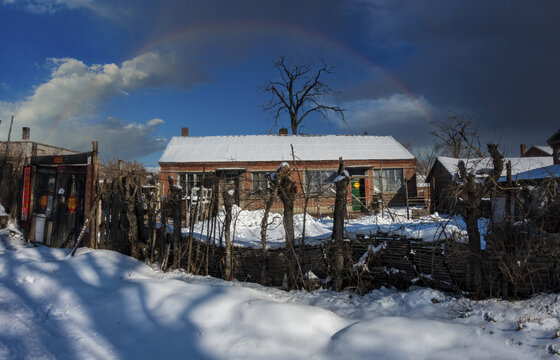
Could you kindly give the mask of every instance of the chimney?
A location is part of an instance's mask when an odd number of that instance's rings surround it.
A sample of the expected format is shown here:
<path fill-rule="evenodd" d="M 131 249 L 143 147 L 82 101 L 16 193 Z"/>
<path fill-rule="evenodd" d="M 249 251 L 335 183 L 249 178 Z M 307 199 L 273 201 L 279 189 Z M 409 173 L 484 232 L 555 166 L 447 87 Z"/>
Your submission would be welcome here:
<path fill-rule="evenodd" d="M 280 128 L 279 131 L 279 135 L 283 135 L 284 136 L 288 135 L 288 129 L 286 128 Z"/>
<path fill-rule="evenodd" d="M 520 156 L 523 157 L 525 155 L 526 151 L 526 144 L 521 144 L 520 147 Z"/>
<path fill-rule="evenodd" d="M 29 140 L 30 138 L 30 128 L 28 127 L 22 127 L 22 140 Z"/>
<path fill-rule="evenodd" d="M 181 130 L 181 136 L 184 137 L 188 137 L 189 135 L 189 128 L 187 127 L 182 127 Z"/>

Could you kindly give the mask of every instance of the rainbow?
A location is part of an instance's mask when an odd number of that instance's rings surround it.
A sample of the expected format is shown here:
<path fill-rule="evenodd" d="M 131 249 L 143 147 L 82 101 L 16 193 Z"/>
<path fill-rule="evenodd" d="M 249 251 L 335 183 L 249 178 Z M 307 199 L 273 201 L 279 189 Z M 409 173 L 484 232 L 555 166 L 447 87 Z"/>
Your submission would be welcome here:
<path fill-rule="evenodd" d="M 363 54 L 355 50 L 341 41 L 317 32 L 291 24 L 273 22 L 251 21 L 234 21 L 230 22 L 208 23 L 198 25 L 188 26 L 156 38 L 152 38 L 137 50 L 132 53 L 131 58 L 141 55 L 150 51 L 161 49 L 179 42 L 199 41 L 210 40 L 224 35 L 254 35 L 269 36 L 279 38 L 295 39 L 312 42 L 315 46 L 320 45 L 337 53 L 349 56 L 361 66 L 372 70 L 372 73 L 380 73 L 385 77 L 403 94 L 409 98 L 428 120 L 432 121 L 433 117 L 421 102 L 411 92 L 405 85 L 387 71 Z M 49 133 L 47 141 L 55 134 L 57 129 L 74 111 L 87 96 L 94 87 L 92 86 L 77 97 L 75 101 L 65 110 Z"/>
<path fill-rule="evenodd" d="M 252 35 L 257 34 L 262 35 L 267 34 L 278 38 L 307 39 L 315 44 L 321 44 L 321 46 L 327 47 L 340 54 L 349 55 L 362 66 L 370 69 L 383 75 L 403 94 L 408 97 L 423 114 L 430 121 L 434 119 L 432 115 L 411 91 L 400 81 L 383 68 L 361 53 L 335 38 L 329 37 L 324 34 L 291 24 L 275 22 L 251 21 L 229 21 L 231 22 L 207 23 L 185 27 L 149 41 L 137 51 L 133 54 L 136 56 L 178 41 L 198 41 L 224 35 L 241 35 L 245 33 Z"/>
<path fill-rule="evenodd" d="M 50 130 L 45 140 L 45 144 L 49 144 L 52 139 L 57 132 L 58 129 L 62 124 L 79 106 L 85 99 L 89 93 L 95 89 L 95 86 L 91 86 L 84 91 L 73 101 L 70 104 L 56 121 L 54 126 Z"/>

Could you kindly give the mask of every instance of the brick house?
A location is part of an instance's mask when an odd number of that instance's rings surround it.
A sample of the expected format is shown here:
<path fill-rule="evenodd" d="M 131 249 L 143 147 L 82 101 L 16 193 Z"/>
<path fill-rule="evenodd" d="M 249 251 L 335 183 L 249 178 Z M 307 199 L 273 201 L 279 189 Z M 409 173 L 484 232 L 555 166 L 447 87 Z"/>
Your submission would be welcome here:
<path fill-rule="evenodd" d="M 552 147 L 548 146 L 540 145 L 536 145 L 532 146 L 527 150 L 526 151 L 526 146 L 525 144 L 521 144 L 520 149 L 521 157 L 549 157 L 553 155 L 553 152 Z"/>
<path fill-rule="evenodd" d="M 263 206 L 259 198 L 259 192 L 266 191 L 270 187 L 265 174 L 275 171 L 282 162 L 287 162 L 294 171 L 293 178 L 297 185 L 298 197 L 295 204 L 295 211 L 302 213 L 304 194 L 309 195 L 308 212 L 315 213 L 330 214 L 334 201 L 334 193 L 332 189 L 332 181 L 338 166 L 338 158 L 342 156 L 351 178 L 349 186 L 349 210 L 360 212 L 381 200 L 390 205 L 404 205 L 405 191 L 416 196 L 416 161 L 413 155 L 391 136 L 376 136 L 328 135 L 317 136 L 299 135 L 288 135 L 282 129 L 279 135 L 261 135 L 188 137 L 188 128 L 182 128 L 182 136 L 172 138 L 159 161 L 161 169 L 160 176 L 164 194 L 169 192 L 167 180 L 170 175 L 183 189 L 185 197 L 204 186 L 202 182 L 204 177 L 216 176 L 225 181 L 233 181 L 237 190 L 236 202 L 243 208 L 253 209 Z M 277 209 L 282 205 L 276 204 L 272 209 Z"/>
<path fill-rule="evenodd" d="M 547 141 L 548 145 L 552 148 L 552 155 L 554 163 L 555 164 L 560 164 L 560 129 L 554 133 Z"/>

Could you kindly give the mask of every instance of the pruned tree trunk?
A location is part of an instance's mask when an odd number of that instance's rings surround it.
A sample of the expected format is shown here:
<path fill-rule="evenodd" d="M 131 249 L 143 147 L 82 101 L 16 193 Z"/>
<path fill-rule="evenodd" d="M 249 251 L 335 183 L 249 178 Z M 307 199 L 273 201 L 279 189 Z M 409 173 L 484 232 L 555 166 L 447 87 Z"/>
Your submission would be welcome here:
<path fill-rule="evenodd" d="M 294 225 L 293 224 L 294 204 L 297 190 L 296 189 L 295 183 L 291 177 L 290 167 L 286 164 L 280 166 L 277 172 L 277 178 L 278 194 L 283 204 L 284 210 L 284 217 L 283 222 L 286 240 L 286 247 L 289 249 L 293 249 L 295 244 Z"/>
<path fill-rule="evenodd" d="M 482 198 L 488 195 L 490 191 L 494 188 L 497 181 L 503 170 L 503 155 L 499 152 L 496 144 L 488 144 L 488 151 L 492 158 L 492 163 L 493 167 L 487 173 L 486 181 L 481 182 L 476 178 L 474 173 L 468 171 L 464 162 L 460 161 L 458 164 L 458 176 L 457 197 L 459 200 L 459 210 L 466 224 L 469 242 L 469 264 L 467 276 L 467 287 L 479 293 L 482 283 L 482 257 L 480 235 L 478 227 L 478 219 L 480 216 L 480 207 Z"/>
<path fill-rule="evenodd" d="M 333 230 L 332 237 L 335 242 L 336 255 L 335 274 L 335 290 L 340 291 L 342 288 L 342 282 L 344 263 L 343 248 L 342 250 L 344 231 L 344 219 L 347 206 L 348 186 L 350 178 L 348 172 L 344 168 L 344 163 L 341 157 L 339 159 L 339 167 L 335 181 L 336 194 L 333 218 Z"/>
<path fill-rule="evenodd" d="M 224 186 L 222 193 L 223 200 L 225 213 L 224 228 L 224 234 L 226 242 L 225 247 L 225 257 L 224 278 L 227 280 L 231 280 L 232 276 L 231 235 L 232 210 L 234 199 L 235 191 L 233 187 L 228 186 Z"/>
<path fill-rule="evenodd" d="M 126 207 L 126 213 L 128 232 L 128 241 L 130 248 L 131 256 L 138 259 L 139 257 L 138 244 L 138 233 L 137 218 L 135 208 L 135 196 L 136 188 L 128 175 L 122 178 L 124 189 L 124 193 L 125 197 L 124 199 Z"/>
<path fill-rule="evenodd" d="M 263 216 L 261 220 L 261 229 L 260 233 L 263 257 L 263 266 L 261 276 L 261 285 L 267 285 L 267 277 L 266 272 L 268 267 L 267 238 L 268 222 L 270 211 L 273 204 L 277 195 L 277 186 L 273 184 L 273 191 L 270 193 L 265 193 L 265 206 Z"/>
<path fill-rule="evenodd" d="M 278 169 L 276 175 L 276 185 L 278 189 L 278 194 L 283 204 L 284 211 L 283 216 L 283 224 L 285 232 L 286 248 L 290 277 L 288 286 L 292 288 L 296 286 L 301 276 L 299 269 L 297 256 L 295 250 L 295 240 L 293 219 L 294 211 L 294 204 L 297 190 L 295 183 L 292 178 L 290 168 L 287 163 L 283 163 Z"/>
<path fill-rule="evenodd" d="M 172 267 L 176 269 L 180 267 L 180 257 L 181 251 L 180 247 L 182 242 L 181 235 L 182 220 L 181 211 L 181 191 L 179 187 L 173 186 L 173 179 L 170 175 L 169 180 L 169 184 L 171 191 L 170 198 L 172 211 L 173 221 L 173 233 L 172 237 L 173 259 Z"/>

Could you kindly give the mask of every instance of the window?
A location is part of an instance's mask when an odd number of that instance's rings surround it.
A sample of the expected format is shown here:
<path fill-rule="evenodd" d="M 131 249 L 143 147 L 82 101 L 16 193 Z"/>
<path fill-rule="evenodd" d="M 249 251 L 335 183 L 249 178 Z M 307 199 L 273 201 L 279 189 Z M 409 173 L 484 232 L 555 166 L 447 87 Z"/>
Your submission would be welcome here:
<path fill-rule="evenodd" d="M 403 169 L 385 169 L 381 170 L 374 170 L 374 179 L 376 191 L 391 192 L 399 192 L 403 191 Z M 382 183 L 382 189 L 380 188 Z"/>
<path fill-rule="evenodd" d="M 202 185 L 203 173 L 183 173 L 179 175 L 179 184 L 183 190 L 183 196 L 190 196 L 194 190 L 194 196 L 198 195 L 198 191 Z M 208 176 L 208 174 L 205 175 Z"/>
<path fill-rule="evenodd" d="M 268 172 L 252 172 L 251 175 L 251 193 L 260 193 L 265 191 L 267 192 L 271 192 L 272 190 L 272 186 L 267 176 Z"/>
<path fill-rule="evenodd" d="M 327 194 L 329 190 L 332 186 L 334 179 L 336 175 L 336 171 L 328 170 L 312 170 L 305 172 L 305 187 L 304 191 L 307 191 L 309 189 L 310 194 Z"/>

